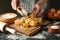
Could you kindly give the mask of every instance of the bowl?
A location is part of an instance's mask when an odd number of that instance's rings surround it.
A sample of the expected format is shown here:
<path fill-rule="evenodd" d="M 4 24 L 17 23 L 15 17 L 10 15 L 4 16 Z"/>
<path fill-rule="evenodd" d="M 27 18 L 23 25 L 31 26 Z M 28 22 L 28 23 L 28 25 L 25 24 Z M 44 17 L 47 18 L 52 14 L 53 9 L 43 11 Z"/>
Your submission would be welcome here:
<path fill-rule="evenodd" d="M 48 32 L 54 34 L 60 33 L 59 32 L 59 26 L 55 25 L 52 25 L 54 26 L 50 26 L 48 29 Z"/>
<path fill-rule="evenodd" d="M 5 14 L 1 14 L 0 17 L 0 21 L 10 24 L 12 24 L 17 18 L 17 14 L 13 13 L 3 13 Z"/>

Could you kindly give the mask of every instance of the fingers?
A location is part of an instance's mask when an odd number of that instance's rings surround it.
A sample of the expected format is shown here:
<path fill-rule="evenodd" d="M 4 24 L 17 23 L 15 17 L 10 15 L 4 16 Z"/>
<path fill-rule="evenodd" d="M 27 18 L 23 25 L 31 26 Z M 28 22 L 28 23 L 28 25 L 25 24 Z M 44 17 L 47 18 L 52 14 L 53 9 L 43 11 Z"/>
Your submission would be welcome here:
<path fill-rule="evenodd" d="M 33 13 L 36 9 L 36 7 L 33 7 L 32 10 Z"/>
<path fill-rule="evenodd" d="M 37 8 L 36 10 L 36 14 L 38 14 L 40 10 L 40 9 Z"/>
<path fill-rule="evenodd" d="M 11 5 L 14 10 L 16 10 L 16 6 L 17 8 L 16 4 L 16 0 L 12 0 Z"/>
<path fill-rule="evenodd" d="M 12 0 L 11 5 L 14 10 L 18 9 L 17 8 L 20 4 L 19 5 L 20 1 L 18 0 Z"/>
<path fill-rule="evenodd" d="M 32 12 L 36 13 L 35 14 L 35 17 L 39 17 L 40 15 L 40 9 L 38 9 L 34 8 L 33 7 Z M 36 9 L 36 11 L 34 10 Z M 34 12 L 34 11 L 35 11 L 36 12 Z"/>
<path fill-rule="evenodd" d="M 32 12 L 35 13 L 35 17 L 39 17 L 40 15 L 40 10 L 39 6 L 36 6 L 36 5 L 32 8 Z"/>
<path fill-rule="evenodd" d="M 35 17 L 39 17 L 41 15 L 40 10 L 35 14 Z"/>

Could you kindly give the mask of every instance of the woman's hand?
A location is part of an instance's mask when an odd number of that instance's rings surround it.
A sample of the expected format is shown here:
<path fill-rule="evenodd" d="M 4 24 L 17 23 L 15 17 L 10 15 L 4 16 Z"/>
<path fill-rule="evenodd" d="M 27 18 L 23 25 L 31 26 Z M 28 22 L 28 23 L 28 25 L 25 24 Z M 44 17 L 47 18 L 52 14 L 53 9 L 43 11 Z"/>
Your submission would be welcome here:
<path fill-rule="evenodd" d="M 39 16 L 40 14 L 41 7 L 40 6 L 37 2 L 33 7 L 32 10 L 33 13 L 34 11 L 35 15 L 35 16 Z"/>
<path fill-rule="evenodd" d="M 44 4 L 47 0 L 40 0 L 33 6 L 32 11 L 33 13 L 35 10 L 35 15 L 36 17 L 41 16 L 41 12 L 40 14 L 41 8 L 42 8 Z"/>
<path fill-rule="evenodd" d="M 20 1 L 18 0 L 12 0 L 11 3 L 12 8 L 15 10 L 19 7 L 20 7 Z"/>

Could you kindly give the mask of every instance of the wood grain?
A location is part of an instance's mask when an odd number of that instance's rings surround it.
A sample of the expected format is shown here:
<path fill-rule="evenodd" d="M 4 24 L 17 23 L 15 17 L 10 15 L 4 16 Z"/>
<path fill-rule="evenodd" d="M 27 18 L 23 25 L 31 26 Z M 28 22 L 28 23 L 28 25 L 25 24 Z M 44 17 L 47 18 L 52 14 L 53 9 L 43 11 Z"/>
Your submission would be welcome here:
<path fill-rule="evenodd" d="M 25 31 L 22 27 L 14 25 L 15 24 L 11 24 L 10 27 L 15 29 L 17 31 L 29 36 L 31 36 L 38 32 L 40 29 L 40 27 L 31 27 L 26 30 Z"/>

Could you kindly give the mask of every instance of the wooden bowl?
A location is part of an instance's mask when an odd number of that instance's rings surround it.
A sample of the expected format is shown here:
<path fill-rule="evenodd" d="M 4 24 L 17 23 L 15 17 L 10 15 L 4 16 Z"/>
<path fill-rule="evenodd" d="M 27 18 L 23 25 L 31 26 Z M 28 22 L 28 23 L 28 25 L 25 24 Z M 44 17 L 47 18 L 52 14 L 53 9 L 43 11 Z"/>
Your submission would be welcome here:
<path fill-rule="evenodd" d="M 59 26 L 53 25 L 55 26 L 51 26 L 48 28 L 48 32 L 54 34 L 58 33 L 59 31 Z"/>
<path fill-rule="evenodd" d="M 47 10 L 44 15 L 45 15 L 46 18 L 50 20 L 55 21 L 60 20 L 60 10 L 57 10 L 53 8 L 52 8 L 48 10 Z"/>
<path fill-rule="evenodd" d="M 5 14 L 1 14 L 0 17 L 0 21 L 10 24 L 14 22 L 17 18 L 17 15 L 14 13 L 3 13 Z"/>

